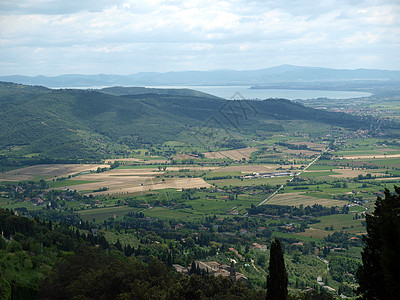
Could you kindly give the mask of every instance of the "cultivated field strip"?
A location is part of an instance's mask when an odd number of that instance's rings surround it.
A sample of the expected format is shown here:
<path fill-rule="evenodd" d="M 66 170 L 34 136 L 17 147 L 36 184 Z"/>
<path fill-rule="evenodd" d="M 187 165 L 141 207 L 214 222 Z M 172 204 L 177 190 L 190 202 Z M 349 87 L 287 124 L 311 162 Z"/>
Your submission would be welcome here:
<path fill-rule="evenodd" d="M 336 200 L 330 199 L 324 199 L 308 196 L 302 193 L 291 193 L 289 194 L 278 194 L 269 200 L 266 204 L 276 205 L 295 206 L 300 206 L 302 203 L 304 207 L 309 206 L 313 206 L 311 205 L 317 204 L 330 207 L 335 206 L 342 206 L 348 203 L 347 201 Z"/>

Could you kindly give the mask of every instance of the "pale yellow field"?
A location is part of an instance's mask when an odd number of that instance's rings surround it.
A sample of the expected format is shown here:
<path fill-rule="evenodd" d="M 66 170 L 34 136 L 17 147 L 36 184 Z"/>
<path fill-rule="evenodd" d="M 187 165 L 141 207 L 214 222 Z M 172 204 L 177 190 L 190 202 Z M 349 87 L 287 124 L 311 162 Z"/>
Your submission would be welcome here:
<path fill-rule="evenodd" d="M 13 181 L 17 182 L 22 181 L 27 181 L 32 180 L 34 176 L 32 175 L 22 175 L 8 174 L 7 172 L 5 173 L 0 173 L 0 181 Z"/>
<path fill-rule="evenodd" d="M 154 190 L 166 189 L 169 188 L 179 190 L 191 188 L 198 188 L 205 187 L 207 188 L 213 186 L 206 182 L 201 178 L 173 178 L 167 179 L 163 182 L 157 178 L 152 178 L 138 177 L 131 181 L 127 181 L 113 182 L 108 181 L 105 183 L 97 183 L 98 188 L 105 186 L 109 188 L 107 191 L 91 193 L 91 194 L 96 195 L 107 195 L 124 194 L 142 192 Z M 70 188 L 75 188 L 79 187 L 80 190 L 82 186 L 88 187 L 88 185 L 84 185 L 74 186 Z M 94 183 L 92 187 L 95 185 Z"/>
<path fill-rule="evenodd" d="M 80 191 L 93 190 L 105 187 L 109 188 L 109 190 L 130 188 L 130 187 L 143 185 L 147 182 L 152 182 L 156 180 L 156 176 L 165 173 L 163 172 L 155 172 L 155 169 L 116 169 L 100 173 L 93 173 L 82 175 L 75 178 L 78 180 L 93 181 L 97 182 L 64 187 Z M 161 180 L 157 178 L 157 181 L 161 181 Z"/>
<path fill-rule="evenodd" d="M 123 189 L 128 188 L 134 186 L 139 186 L 146 183 L 146 182 L 150 182 L 155 179 L 155 177 L 147 176 L 138 176 L 116 177 L 108 177 L 86 176 L 84 177 L 79 177 L 79 180 L 98 181 L 96 182 L 88 183 L 70 186 L 63 187 L 63 189 L 71 189 L 81 191 L 96 190 L 105 187 L 109 188 L 110 191 L 116 189 Z"/>
<path fill-rule="evenodd" d="M 302 193 L 291 193 L 287 194 L 278 194 L 264 204 L 278 205 L 297 206 L 301 204 L 305 206 L 311 206 L 315 204 L 320 204 L 320 205 L 329 207 L 334 206 L 342 206 L 348 202 L 344 201 L 329 199 L 321 199 L 309 196 Z"/>
<path fill-rule="evenodd" d="M 228 157 L 220 152 L 206 152 L 208 153 L 204 153 L 205 157 L 205 158 L 214 159 L 223 159 Z"/>
<path fill-rule="evenodd" d="M 391 155 L 368 155 L 350 156 L 343 156 L 343 159 L 368 159 L 377 158 L 375 159 L 384 158 L 400 158 L 400 154 L 393 154 Z"/>
<path fill-rule="evenodd" d="M 179 160 L 195 159 L 200 159 L 197 157 L 185 154 L 179 154 L 180 155 L 176 155 L 174 158 L 174 159 Z"/>
<path fill-rule="evenodd" d="M 400 177 L 387 177 L 385 178 L 376 178 L 375 180 L 383 181 L 388 180 L 400 180 Z"/>
<path fill-rule="evenodd" d="M 114 194 L 140 192 L 154 190 L 169 188 L 178 189 L 189 188 L 212 187 L 201 178 L 168 178 L 163 181 L 159 177 L 165 173 L 157 168 L 145 169 L 115 169 L 99 173 L 93 173 L 83 174 L 72 178 L 71 183 L 75 180 L 84 181 L 93 181 L 95 182 L 62 187 L 62 189 L 68 189 L 82 191 L 91 191 L 107 187 L 108 191 L 93 193 L 94 194 Z M 63 177 L 87 171 L 95 171 L 99 167 L 110 167 L 107 165 L 85 164 L 50 164 L 48 165 L 38 165 L 24 168 L 4 173 L 0 173 L 0 180 L 9 181 L 31 180 L 35 176 L 41 176 L 49 178 L 56 177 Z M 211 170 L 217 167 L 198 167 L 200 166 L 178 167 L 167 167 L 167 170 L 178 171 L 182 169 L 199 170 Z"/>
<path fill-rule="evenodd" d="M 116 162 L 114 161 L 125 162 L 144 162 L 144 160 L 143 159 L 133 158 L 122 158 L 120 159 L 106 159 L 105 162 L 107 163 L 111 163 L 109 164 Z"/>
<path fill-rule="evenodd" d="M 293 168 L 298 168 L 302 165 L 290 165 L 285 166 L 274 164 L 269 165 L 265 164 L 266 165 L 240 165 L 224 167 L 218 169 L 213 172 L 240 172 L 244 173 L 263 172 L 272 172 L 277 170 L 277 168 L 283 168 L 279 170 L 288 170 L 293 166 Z"/>
<path fill-rule="evenodd" d="M 346 177 L 353 178 L 359 176 L 357 175 L 362 175 L 364 176 L 368 174 L 370 174 L 373 176 L 385 176 L 388 174 L 380 173 L 371 173 L 371 171 L 346 169 L 333 169 L 332 171 L 336 173 L 341 173 L 339 174 L 328 175 L 331 177 L 340 178 L 348 178 Z"/>
<path fill-rule="evenodd" d="M 305 228 L 305 232 L 296 233 L 296 235 L 308 237 L 318 238 L 321 239 L 329 235 L 331 233 L 329 232 L 324 230 L 311 228 L 307 228 L 306 230 Z"/>
<path fill-rule="evenodd" d="M 155 168 L 153 169 L 116 169 L 100 173 L 95 173 L 85 174 L 75 178 L 78 180 L 95 181 L 97 182 L 88 183 L 77 185 L 63 187 L 63 189 L 67 189 L 67 188 L 80 191 L 90 191 L 102 188 L 107 187 L 107 191 L 92 193 L 93 195 L 110 194 L 108 195 L 139 192 L 169 188 L 179 189 L 186 188 L 191 188 L 210 187 L 211 185 L 207 183 L 201 178 L 168 178 L 164 181 L 160 178 L 156 177 L 165 173 Z M 178 167 L 171 167 L 177 170 L 182 169 Z"/>
<path fill-rule="evenodd" d="M 188 169 L 194 171 L 198 170 L 201 171 L 210 171 L 215 170 L 220 168 L 221 167 L 217 167 L 205 166 L 207 167 L 199 166 L 189 166 L 173 167 L 167 166 L 167 171 L 175 171 L 186 170 Z"/>
<path fill-rule="evenodd" d="M 34 178 L 34 176 L 42 176 L 50 178 L 55 176 L 60 177 L 65 177 L 86 171 L 90 171 L 97 170 L 98 167 L 104 168 L 105 167 L 109 167 L 108 165 L 88 164 L 44 164 L 42 165 L 37 165 L 23 168 L 3 173 L 0 173 L 0 180 L 7 181 L 13 181 L 30 180 Z"/>
<path fill-rule="evenodd" d="M 115 169 L 108 171 L 100 173 L 94 173 L 86 174 L 79 176 L 80 181 L 81 180 L 91 180 L 85 178 L 94 178 L 94 177 L 103 179 L 107 179 L 111 177 L 116 177 L 137 176 L 146 176 L 144 175 L 152 176 L 156 176 L 164 173 L 162 170 L 161 172 L 154 168 L 155 169 Z"/>
<path fill-rule="evenodd" d="M 257 151 L 257 149 L 248 147 L 250 148 L 245 148 L 233 150 L 220 151 L 212 152 L 208 152 L 204 153 L 205 157 L 208 158 L 212 159 L 229 158 L 235 160 L 242 160 L 242 158 L 246 158 L 246 159 L 250 158 L 251 154 L 252 153 L 256 151 Z"/>
<path fill-rule="evenodd" d="M 129 163 L 137 163 L 148 164 L 153 163 L 151 164 L 157 163 L 161 163 L 159 164 L 165 163 L 168 161 L 165 159 L 157 159 L 147 160 L 135 158 L 123 158 L 121 159 L 106 159 L 105 162 L 110 164 L 115 162 L 116 161 L 120 162 L 123 165 L 129 165 Z M 148 157 L 151 158 L 151 156 Z"/>
<path fill-rule="evenodd" d="M 392 152 L 399 151 L 398 149 L 386 148 L 378 148 L 380 149 L 376 149 L 376 151 L 383 152 Z"/>

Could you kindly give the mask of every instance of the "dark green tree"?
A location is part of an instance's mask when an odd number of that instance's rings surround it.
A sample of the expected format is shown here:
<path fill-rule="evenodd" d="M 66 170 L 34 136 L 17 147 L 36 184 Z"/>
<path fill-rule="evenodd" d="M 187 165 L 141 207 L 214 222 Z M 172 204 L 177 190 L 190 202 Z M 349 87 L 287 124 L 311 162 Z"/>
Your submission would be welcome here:
<path fill-rule="evenodd" d="M 269 268 L 268 266 L 269 273 L 267 277 L 267 300 L 286 300 L 288 295 L 287 284 L 288 286 L 288 278 L 285 266 L 283 254 L 280 240 L 275 238 L 271 244 Z"/>
<path fill-rule="evenodd" d="M 378 196 L 373 214 L 366 214 L 367 235 L 363 237 L 365 244 L 362 254 L 362 264 L 359 268 L 357 274 L 360 286 L 357 291 L 361 299 L 399 299 L 400 291 L 400 261 L 399 257 L 400 241 L 400 188 L 395 186 L 395 193 L 391 193 L 388 189 L 385 189 L 385 196 L 383 199 Z"/>
<path fill-rule="evenodd" d="M 121 251 L 123 251 L 122 245 L 121 244 L 118 238 L 117 241 L 114 246 L 115 246 L 115 248 Z"/>
<path fill-rule="evenodd" d="M 193 260 L 191 266 L 190 270 L 190 274 L 196 274 L 196 265 L 194 261 Z"/>
<path fill-rule="evenodd" d="M 47 188 L 47 184 L 45 180 L 41 179 L 39 183 L 40 184 L 40 188 L 42 189 L 46 189 Z"/>

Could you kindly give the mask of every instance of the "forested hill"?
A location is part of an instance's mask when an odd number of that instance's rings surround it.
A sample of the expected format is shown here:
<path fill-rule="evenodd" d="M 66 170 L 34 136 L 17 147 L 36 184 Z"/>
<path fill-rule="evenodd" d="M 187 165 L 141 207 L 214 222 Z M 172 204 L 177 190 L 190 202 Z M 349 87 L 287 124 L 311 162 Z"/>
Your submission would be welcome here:
<path fill-rule="evenodd" d="M 135 87 L 125 87 L 115 86 L 117 87 L 112 87 L 100 89 L 99 91 L 104 93 L 113 95 L 118 96 L 130 95 L 151 94 L 161 95 L 180 96 L 189 96 L 209 98 L 218 98 L 218 97 L 202 92 L 190 89 L 184 88 L 157 88 Z"/>
<path fill-rule="evenodd" d="M 143 144 L 160 144 L 168 140 L 178 140 L 189 133 L 217 124 L 221 127 L 242 134 L 253 134 L 258 130 L 265 132 L 278 129 L 289 120 L 306 120 L 344 127 L 355 128 L 369 128 L 372 121 L 339 113 L 316 110 L 282 99 L 259 101 L 230 101 L 206 96 L 158 94 L 154 93 L 133 95 L 117 96 L 91 90 L 53 90 L 42 87 L 0 82 L 0 149 L 2 156 L 34 156 L 57 159 L 75 159 L 82 158 L 95 160 L 117 154 L 123 154 L 127 147 L 143 147 Z M 210 120 L 216 121 L 210 124 Z"/>

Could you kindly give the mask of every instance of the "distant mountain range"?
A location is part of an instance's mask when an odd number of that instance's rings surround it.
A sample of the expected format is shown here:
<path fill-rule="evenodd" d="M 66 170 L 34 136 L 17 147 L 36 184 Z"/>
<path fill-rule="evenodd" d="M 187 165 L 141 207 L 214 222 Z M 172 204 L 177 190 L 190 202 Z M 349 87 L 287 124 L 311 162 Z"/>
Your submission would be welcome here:
<path fill-rule="evenodd" d="M 268 86 L 272 84 L 287 83 L 324 83 L 355 81 L 400 81 L 400 71 L 379 70 L 369 69 L 359 69 L 353 70 L 295 66 L 289 65 L 282 65 L 280 66 L 257 70 L 237 71 L 233 70 L 189 71 L 159 73 L 151 72 L 145 72 L 128 75 L 119 75 L 105 74 L 93 75 L 69 74 L 52 77 L 44 76 L 25 76 L 21 75 L 5 76 L 0 76 L 0 81 L 4 81 L 32 85 L 40 85 L 48 87 L 82 87 L 121 86 L 142 86 L 189 85 L 243 85 Z"/>

